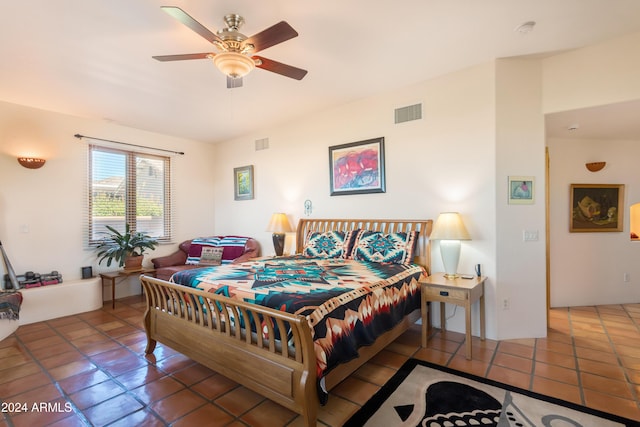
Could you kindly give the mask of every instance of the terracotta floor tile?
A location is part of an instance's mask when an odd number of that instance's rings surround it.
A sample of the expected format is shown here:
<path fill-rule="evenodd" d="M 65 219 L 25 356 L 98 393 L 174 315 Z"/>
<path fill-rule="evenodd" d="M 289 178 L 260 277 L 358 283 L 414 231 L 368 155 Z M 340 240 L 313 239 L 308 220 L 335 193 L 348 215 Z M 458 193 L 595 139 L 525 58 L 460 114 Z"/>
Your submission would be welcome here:
<path fill-rule="evenodd" d="M 37 372 L 37 373 L 25 376 L 22 376 L 0 384 L 0 396 L 5 399 L 46 384 L 50 384 L 51 382 L 50 378 L 43 372 Z"/>
<path fill-rule="evenodd" d="M 630 385 L 625 381 L 620 381 L 588 373 L 581 373 L 580 376 L 583 388 L 586 389 L 602 392 L 606 394 L 631 400 L 634 399 Z"/>
<path fill-rule="evenodd" d="M 188 389 L 184 389 L 153 403 L 149 406 L 163 419 L 168 422 L 172 422 L 199 407 L 207 403 L 204 399 Z"/>
<path fill-rule="evenodd" d="M 109 427 L 130 427 L 134 426 L 139 427 L 164 427 L 168 424 L 161 420 L 155 415 L 150 411 L 143 409 L 132 413 L 122 418 L 115 422 L 109 424 Z"/>
<path fill-rule="evenodd" d="M 188 386 L 192 385 L 205 379 L 213 375 L 214 375 L 214 371 L 198 363 L 196 363 L 185 368 L 174 372 L 171 375 L 176 379 Z"/>
<path fill-rule="evenodd" d="M 540 362 L 572 369 L 575 369 L 576 365 L 576 359 L 573 355 L 537 349 L 535 356 L 535 360 Z"/>
<path fill-rule="evenodd" d="M 578 358 L 578 367 L 581 372 L 586 372 L 619 381 L 625 381 L 625 372 L 623 368 L 618 365 L 617 360 L 611 361 L 598 361 Z"/>
<path fill-rule="evenodd" d="M 232 390 L 238 386 L 237 383 L 219 374 L 215 374 L 191 386 L 190 388 L 198 393 L 208 400 L 213 400 Z"/>
<path fill-rule="evenodd" d="M 108 380 L 92 386 L 71 395 L 71 398 L 78 408 L 83 409 L 93 406 L 110 399 L 125 392 L 126 390 L 113 380 Z"/>
<path fill-rule="evenodd" d="M 230 413 L 236 416 L 240 416 L 252 408 L 258 405 L 264 398 L 258 394 L 242 386 L 234 389 L 215 400 L 215 403 L 223 408 Z"/>
<path fill-rule="evenodd" d="M 471 360 L 466 359 L 466 355 L 462 354 L 458 354 L 452 359 L 447 366 L 453 369 L 472 374 L 477 376 L 484 377 L 486 376 L 490 364 L 482 360 L 476 359 L 474 353 L 474 358 Z"/>
<path fill-rule="evenodd" d="M 531 376 L 520 371 L 506 368 L 501 366 L 492 365 L 489 370 L 487 378 L 527 390 L 530 388 Z"/>
<path fill-rule="evenodd" d="M 335 396 L 330 396 L 329 400 L 326 405 L 319 408 L 318 415 L 318 420 L 329 426 L 340 426 L 356 412 L 359 408 L 359 406 L 345 399 Z"/>
<path fill-rule="evenodd" d="M 381 386 L 385 384 L 395 373 L 396 371 L 390 368 L 385 367 L 368 362 L 359 368 L 353 375 L 355 377 L 374 384 Z"/>
<path fill-rule="evenodd" d="M 640 421 L 640 411 L 635 401 L 621 398 L 596 391 L 588 389 L 584 389 L 585 401 L 585 405 L 591 408 L 625 417 L 638 421 Z"/>
<path fill-rule="evenodd" d="M 383 350 L 371 359 L 371 362 L 376 364 L 397 370 L 410 358 L 402 354 L 396 353 L 385 349 Z"/>
<path fill-rule="evenodd" d="M 147 383 L 139 387 L 132 390 L 135 395 L 142 401 L 148 404 L 159 400 L 165 397 L 173 394 L 184 389 L 184 385 L 169 376 L 165 376 L 155 381 Z"/>
<path fill-rule="evenodd" d="M 175 421 L 172 425 L 174 427 L 188 427 L 197 426 L 218 427 L 227 426 L 235 419 L 231 415 L 227 413 L 220 408 L 213 404 L 207 404 Z"/>
<path fill-rule="evenodd" d="M 578 374 L 576 370 L 562 367 L 560 366 L 548 364 L 541 362 L 536 362 L 534 368 L 534 375 L 537 377 L 541 377 L 559 382 L 577 386 L 578 384 Z"/>
<path fill-rule="evenodd" d="M 41 372 L 41 368 L 37 364 L 33 362 L 27 362 L 14 367 L 3 369 L 0 370 L 0 385 L 14 380 Z"/>
<path fill-rule="evenodd" d="M 95 425 L 104 425 L 125 417 L 143 408 L 143 405 L 138 401 L 127 394 L 121 394 L 113 398 L 91 407 L 83 411 L 89 421 Z"/>
<path fill-rule="evenodd" d="M 224 425 L 228 427 L 269 426 L 299 427 L 303 425 L 301 417 L 197 363 L 162 344 L 158 344 L 153 354 L 145 355 L 146 341 L 142 320 L 145 307 L 143 296 L 134 296 L 118 300 L 115 311 L 108 300 L 99 310 L 49 321 L 20 326 L 16 332 L 0 342 L 0 397 L 63 405 L 68 404 L 73 412 L 17 414 L 0 418 L 0 427 L 15 427 L 41 425 L 72 427 L 89 423 L 111 427 L 156 426 Z M 427 348 L 421 348 L 421 326 L 414 325 L 372 360 L 332 390 L 328 404 L 320 408 L 318 426 L 339 427 L 390 378 L 408 358 L 412 357 L 564 400 L 640 420 L 636 396 L 640 394 L 640 304 L 615 305 L 551 309 L 547 338 L 500 341 L 472 338 L 473 360 L 465 359 L 464 333 L 431 329 Z"/>
<path fill-rule="evenodd" d="M 380 386 L 360 379 L 359 378 L 349 377 L 335 387 L 331 392 L 333 394 L 355 403 L 362 405 L 368 401 L 376 392 L 380 390 Z"/>
<path fill-rule="evenodd" d="M 534 376 L 531 391 L 563 400 L 582 405 L 583 404 L 579 387 L 576 385 L 555 381 L 549 378 L 545 378 L 540 376 Z"/>
<path fill-rule="evenodd" d="M 148 365 L 129 371 L 117 377 L 117 380 L 126 387 L 131 390 L 140 386 L 151 382 L 157 380 L 166 375 L 162 372 L 152 365 Z"/>
<path fill-rule="evenodd" d="M 531 359 L 498 352 L 495 356 L 493 364 L 501 366 L 520 371 L 524 373 L 530 374 L 532 372 L 533 362 Z"/>
<path fill-rule="evenodd" d="M 544 350 L 552 352 L 559 353 L 567 355 L 574 355 L 574 348 L 572 344 L 563 342 L 546 340 L 541 339 L 537 341 L 536 348 L 538 350 Z"/>
<path fill-rule="evenodd" d="M 81 361 L 86 360 L 86 357 L 81 353 L 75 350 L 74 351 L 66 352 L 50 357 L 40 359 L 40 362 L 43 367 L 50 369 L 73 362 Z"/>
<path fill-rule="evenodd" d="M 256 427 L 262 427 L 283 426 L 287 424 L 297 416 L 297 414 L 284 407 L 269 400 L 265 400 L 259 405 L 242 416 L 241 419 L 251 426 Z"/>
<path fill-rule="evenodd" d="M 527 345 L 511 340 L 509 341 L 504 341 L 500 343 L 497 350 L 498 352 L 517 356 L 525 358 L 532 359 L 534 351 L 534 346 L 535 342 L 531 343 L 531 345 Z"/>
<path fill-rule="evenodd" d="M 66 393 L 71 394 L 75 392 L 105 381 L 109 378 L 103 371 L 96 369 L 85 372 L 68 377 L 57 382 Z"/>
<path fill-rule="evenodd" d="M 50 369 L 49 370 L 49 374 L 56 380 L 61 380 L 75 375 L 79 373 L 91 371 L 95 370 L 96 366 L 88 360 L 85 359 L 72 362 Z"/>

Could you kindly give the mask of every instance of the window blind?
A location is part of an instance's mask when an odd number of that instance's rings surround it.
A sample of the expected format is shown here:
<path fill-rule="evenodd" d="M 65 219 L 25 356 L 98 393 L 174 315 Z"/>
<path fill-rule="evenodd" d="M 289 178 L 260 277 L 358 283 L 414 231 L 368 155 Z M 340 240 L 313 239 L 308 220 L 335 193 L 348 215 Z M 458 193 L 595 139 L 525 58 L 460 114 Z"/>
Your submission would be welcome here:
<path fill-rule="evenodd" d="M 125 229 L 125 224 L 129 224 L 131 231 L 145 232 L 161 241 L 171 241 L 171 166 L 169 157 L 160 156 L 93 145 L 89 145 L 89 178 L 88 205 L 89 211 L 88 242 L 90 246 L 95 244 L 103 237 L 107 224 L 122 233 Z"/>

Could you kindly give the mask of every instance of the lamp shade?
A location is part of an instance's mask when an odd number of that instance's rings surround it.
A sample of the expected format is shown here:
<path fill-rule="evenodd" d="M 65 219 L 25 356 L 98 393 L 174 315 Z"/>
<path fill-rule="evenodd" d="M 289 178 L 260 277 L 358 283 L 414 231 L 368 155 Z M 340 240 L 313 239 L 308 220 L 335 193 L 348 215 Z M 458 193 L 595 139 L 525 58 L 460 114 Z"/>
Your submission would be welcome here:
<path fill-rule="evenodd" d="M 430 238 L 432 240 L 471 240 L 470 236 L 465 226 L 459 213 L 455 212 L 444 212 L 439 215 L 434 225 Z"/>
<path fill-rule="evenodd" d="M 282 213 L 274 213 L 271 218 L 266 230 L 275 233 L 282 233 L 291 232 L 292 230 L 290 223 L 286 214 Z"/>
<path fill-rule="evenodd" d="M 213 61 L 216 67 L 224 74 L 230 77 L 235 78 L 243 77 L 253 70 L 255 66 L 253 59 L 243 54 L 235 52 L 221 52 L 213 57 Z"/>
<path fill-rule="evenodd" d="M 452 279 L 457 277 L 457 270 L 460 254 L 460 240 L 470 240 L 470 237 L 458 212 L 446 212 L 440 214 L 433 228 L 430 238 L 432 240 L 440 240 L 440 247 L 443 264 L 445 271 L 445 278 Z"/>

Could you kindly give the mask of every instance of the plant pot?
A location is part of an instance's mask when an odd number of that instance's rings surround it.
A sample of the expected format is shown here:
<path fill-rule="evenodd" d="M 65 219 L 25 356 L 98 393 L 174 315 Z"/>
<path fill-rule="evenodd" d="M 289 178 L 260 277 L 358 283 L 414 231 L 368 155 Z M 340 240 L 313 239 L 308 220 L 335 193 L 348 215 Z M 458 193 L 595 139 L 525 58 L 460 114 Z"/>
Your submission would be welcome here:
<path fill-rule="evenodd" d="M 129 256 L 125 257 L 124 268 L 124 269 L 129 271 L 136 270 L 141 270 L 142 268 L 142 263 L 144 256 L 140 255 L 136 256 Z"/>

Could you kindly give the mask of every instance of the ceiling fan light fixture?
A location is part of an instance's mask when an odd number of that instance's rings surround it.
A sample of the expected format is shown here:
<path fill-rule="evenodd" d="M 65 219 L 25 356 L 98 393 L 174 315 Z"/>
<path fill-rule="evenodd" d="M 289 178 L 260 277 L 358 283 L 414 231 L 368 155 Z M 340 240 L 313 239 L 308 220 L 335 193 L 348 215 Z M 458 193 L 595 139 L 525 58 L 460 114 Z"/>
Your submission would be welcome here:
<path fill-rule="evenodd" d="M 213 57 L 213 61 L 216 67 L 224 74 L 233 78 L 240 78 L 245 76 L 255 68 L 255 64 L 252 58 L 237 52 L 222 52 L 217 54 Z"/>

